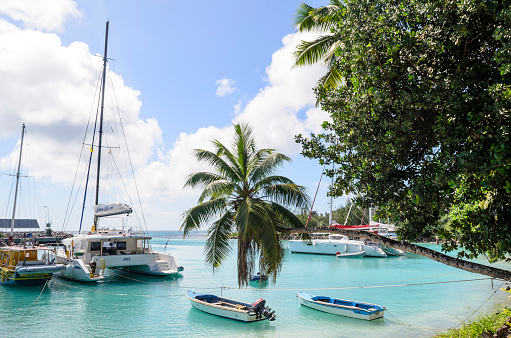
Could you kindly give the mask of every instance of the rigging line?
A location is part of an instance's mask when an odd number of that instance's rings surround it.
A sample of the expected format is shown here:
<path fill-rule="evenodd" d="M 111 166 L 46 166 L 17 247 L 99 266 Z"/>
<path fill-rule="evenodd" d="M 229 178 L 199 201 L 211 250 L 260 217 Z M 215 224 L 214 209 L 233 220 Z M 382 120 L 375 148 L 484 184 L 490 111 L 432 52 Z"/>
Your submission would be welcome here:
<path fill-rule="evenodd" d="M 120 111 L 117 99 L 113 85 L 112 77 L 110 75 L 110 81 L 112 86 L 112 90 L 115 102 L 116 102 L 116 107 L 118 112 L 121 129 L 129 161 L 132 172 L 133 178 L 139 201 L 140 208 L 142 215 L 143 223 L 146 229 L 146 233 L 148 234 L 147 222 L 146 221 L 144 211 L 143 209 L 139 191 L 138 186 L 135 175 L 132 161 L 128 146 L 125 132 L 121 117 Z M 110 73 L 110 69 L 109 67 L 109 71 Z"/>
<path fill-rule="evenodd" d="M 69 198 L 64 217 L 64 223 L 63 221 L 62 231 L 66 231 L 65 230 L 69 221 L 71 211 L 69 209 L 72 198 L 74 186 L 75 186 L 77 176 L 80 162 L 83 152 L 83 145 L 86 139 L 88 130 L 90 125 L 91 117 L 93 111 L 95 99 L 93 99 L 93 103 L 90 110 L 89 117 L 84 135 L 82 142 L 82 146 L 79 157 L 73 181 L 72 188 L 70 192 Z M 98 78 L 94 95 L 95 98 L 98 92 L 101 75 L 99 75 Z M 76 196 L 74 200 L 76 203 Z M 93 145 L 90 146 L 93 147 Z M 82 179 L 83 181 L 83 176 Z"/>
<path fill-rule="evenodd" d="M 321 182 L 326 166 L 327 163 L 325 163 L 320 178 L 316 192 L 311 206 L 311 210 L 310 211 L 306 222 L 305 227 L 307 227 L 309 220 L 310 220 L 313 209 L 313 208 Z"/>
<path fill-rule="evenodd" d="M 79 229 L 79 233 L 81 233 L 81 229 L 83 222 L 83 217 L 85 209 L 87 193 L 87 189 L 90 176 L 90 169 L 92 161 L 94 145 L 94 142 L 96 134 L 97 123 L 99 112 L 99 107 L 100 105 L 98 101 L 98 106 L 96 110 L 96 116 L 93 130 L 91 146 L 90 150 L 89 159 L 87 170 L 86 180 L 84 190 L 84 195 L 80 220 Z M 98 100 L 101 98 L 98 95 Z M 101 161 L 100 160 L 98 157 L 98 161 Z M 101 87 L 100 90 L 102 89 Z M 83 151 L 83 146 L 82 149 Z M 99 153 L 98 156 L 99 157 Z"/>
<path fill-rule="evenodd" d="M 135 205 L 134 204 L 129 193 L 128 187 L 121 176 L 121 173 L 118 166 L 116 161 L 113 155 L 111 154 L 110 153 L 111 158 L 116 170 L 119 175 L 120 178 L 119 178 L 127 194 L 129 201 L 131 205 Z"/>
<path fill-rule="evenodd" d="M 475 314 L 492 296 L 494 296 L 497 291 L 500 290 L 500 289 L 506 281 L 503 281 L 499 287 L 495 289 L 495 291 L 489 295 L 489 297 L 474 311 L 463 321 L 457 326 L 456 327 L 456 328 L 460 327 L 463 323 L 467 322 L 471 316 Z"/>
<path fill-rule="evenodd" d="M 493 279 L 492 277 L 488 277 L 484 278 L 481 278 L 465 280 L 447 281 L 434 282 L 416 283 L 404 284 L 382 285 L 356 286 L 342 287 L 335 287 L 313 288 L 297 288 L 267 289 L 265 290 L 278 291 L 291 291 L 314 290 L 339 290 L 362 289 L 385 288 L 395 287 L 410 286 L 432 285 L 437 284 L 441 284 L 454 283 L 475 281 Z M 233 288 L 227 287 L 225 288 L 232 289 L 241 289 L 235 287 Z"/>
<path fill-rule="evenodd" d="M 39 300 L 41 296 L 49 281 L 50 280 L 46 280 L 46 281 L 38 297 L 34 303 L 31 306 L 19 320 L 14 324 L 13 328 L 15 328 L 21 321 L 29 312 L 35 305 Z"/>

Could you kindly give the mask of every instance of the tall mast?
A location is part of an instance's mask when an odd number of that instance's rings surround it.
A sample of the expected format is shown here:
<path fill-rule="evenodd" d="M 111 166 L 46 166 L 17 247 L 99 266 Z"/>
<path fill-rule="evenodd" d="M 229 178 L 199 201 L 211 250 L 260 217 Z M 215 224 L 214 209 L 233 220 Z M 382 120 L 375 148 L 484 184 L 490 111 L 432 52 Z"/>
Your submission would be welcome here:
<path fill-rule="evenodd" d="M 18 188 L 20 175 L 21 164 L 21 160 L 23 144 L 25 129 L 25 124 L 23 124 L 22 127 L 21 141 L 19 159 L 17 172 L 16 177 L 16 185 L 14 199 L 13 211 L 12 216 L 11 225 L 10 236 L 13 236 L 14 231 L 15 219 L 15 215 L 17 199 Z"/>
<path fill-rule="evenodd" d="M 333 225 L 332 224 L 333 218 L 333 196 L 330 196 L 330 205 L 329 222 L 329 226 Z M 334 185 L 334 176 L 332 176 L 331 183 L 332 189 Z M 332 162 L 332 170 L 334 170 L 334 165 Z"/>
<path fill-rule="evenodd" d="M 103 63 L 102 84 L 101 101 L 100 122 L 99 137 L 98 152 L 97 173 L 96 194 L 95 201 L 95 205 L 99 205 L 99 190 L 100 174 L 101 156 L 102 144 L 103 122 L 104 103 L 105 85 L 106 76 L 107 54 L 108 33 L 109 25 L 109 20 L 106 23 L 106 28 L 105 41 Z M 97 217 L 94 217 L 94 224 L 97 230 Z"/>

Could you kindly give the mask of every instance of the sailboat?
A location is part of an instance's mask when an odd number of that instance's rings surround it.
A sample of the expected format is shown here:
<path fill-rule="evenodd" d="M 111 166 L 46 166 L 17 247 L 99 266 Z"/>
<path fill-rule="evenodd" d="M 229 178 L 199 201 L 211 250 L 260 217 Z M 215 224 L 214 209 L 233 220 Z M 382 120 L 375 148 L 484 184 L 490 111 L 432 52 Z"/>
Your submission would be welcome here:
<path fill-rule="evenodd" d="M 290 250 L 293 253 L 322 254 L 320 255 L 336 255 L 336 257 L 352 258 L 353 257 L 387 257 L 387 255 L 378 244 L 367 240 L 358 240 L 352 239 L 347 236 L 339 234 L 329 234 L 327 239 L 315 239 L 310 241 L 298 240 L 289 240 Z M 329 227 L 335 227 L 333 217 L 333 196 L 330 199 Z M 332 185 L 334 183 L 332 177 Z M 348 218 L 347 216 L 345 223 L 346 223 Z"/>
<path fill-rule="evenodd" d="M 55 264 L 53 260 L 49 262 L 49 254 L 50 250 L 48 247 L 36 245 L 35 242 L 28 243 L 20 243 L 20 245 L 14 245 L 14 229 L 16 221 L 16 206 L 21 166 L 21 160 L 25 130 L 25 124 L 23 124 L 22 129 L 20 150 L 16 180 L 16 187 L 15 191 L 10 233 L 7 245 L 0 244 L 0 284 L 6 285 L 33 286 L 44 284 L 52 278 L 53 274 L 65 268 L 64 264 Z"/>
<path fill-rule="evenodd" d="M 105 90 L 105 83 L 107 60 L 107 51 L 109 23 L 107 21 L 102 74 L 101 109 L 99 123 L 99 136 L 97 164 L 96 191 L 94 211 L 94 224 L 90 232 L 80 234 L 62 241 L 63 246 L 55 255 L 56 261 L 66 264 L 66 269 L 60 272 L 59 276 L 80 281 L 93 282 L 104 279 L 104 269 L 121 269 L 144 274 L 157 275 L 175 275 L 185 269 L 178 265 L 174 257 L 170 254 L 153 252 L 150 247 L 150 242 L 152 238 L 141 231 L 132 231 L 132 227 L 127 230 L 123 227 L 121 231 L 116 230 L 100 229 L 99 225 L 100 219 L 106 218 L 118 215 L 130 215 L 133 211 L 130 206 L 120 203 L 99 203 L 99 187 L 103 130 L 103 117 Z"/>

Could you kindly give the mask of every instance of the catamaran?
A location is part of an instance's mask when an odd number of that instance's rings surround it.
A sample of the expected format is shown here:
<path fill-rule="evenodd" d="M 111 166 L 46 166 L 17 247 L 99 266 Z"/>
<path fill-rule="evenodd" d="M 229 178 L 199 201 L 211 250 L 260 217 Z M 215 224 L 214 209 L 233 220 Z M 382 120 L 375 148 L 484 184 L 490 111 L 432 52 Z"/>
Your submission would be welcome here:
<path fill-rule="evenodd" d="M 94 223 L 90 232 L 82 234 L 80 221 L 80 234 L 62 241 L 63 246 L 56 251 L 55 256 L 56 261 L 65 264 L 66 268 L 58 273 L 59 276 L 80 281 L 94 282 L 104 279 L 104 269 L 122 269 L 138 273 L 156 275 L 174 275 L 184 270 L 177 263 L 174 257 L 170 254 L 154 252 L 150 247 L 151 237 L 141 230 L 135 231 L 132 226 L 128 229 L 124 226 L 119 230 L 100 229 L 99 225 L 100 219 L 110 218 L 114 216 L 124 215 L 129 216 L 133 211 L 130 206 L 119 203 L 99 203 L 99 187 L 103 130 L 103 118 L 107 56 L 108 32 L 109 25 L 107 21 L 102 73 L 101 110 L 99 121 L 98 146 L 94 146 L 94 134 L 91 149 L 96 148 L 98 154 L 97 158 L 96 193 L 94 209 Z M 82 211 L 82 221 L 83 217 L 83 206 Z"/>

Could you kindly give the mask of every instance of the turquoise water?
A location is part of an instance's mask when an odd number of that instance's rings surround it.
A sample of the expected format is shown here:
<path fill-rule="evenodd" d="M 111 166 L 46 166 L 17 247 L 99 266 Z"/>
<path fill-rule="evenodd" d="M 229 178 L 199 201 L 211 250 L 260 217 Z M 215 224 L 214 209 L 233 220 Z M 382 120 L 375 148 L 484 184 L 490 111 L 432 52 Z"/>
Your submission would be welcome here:
<path fill-rule="evenodd" d="M 441 282 L 480 279 L 485 277 L 455 269 L 417 255 L 409 254 L 405 257 L 340 259 L 333 256 L 321 256 L 286 253 L 286 261 L 276 284 L 260 288 L 237 289 L 236 258 L 232 254 L 220 269 L 214 273 L 204 263 L 203 249 L 204 237 L 200 236 L 183 239 L 176 233 L 152 232 L 154 250 L 161 251 L 171 234 L 167 248 L 186 269 L 178 278 L 160 278 L 115 272 L 110 282 L 91 284 L 77 283 L 54 277 L 47 287 L 27 288 L 0 286 L 0 321 L 3 325 L 1 336 L 20 336 L 45 337 L 49 336 L 104 337 L 226 336 L 341 337 L 428 337 L 440 331 L 457 325 L 471 315 L 471 319 L 478 317 L 474 312 L 481 306 L 479 312 L 492 310 L 499 304 L 506 304 L 507 294 L 497 289 L 502 284 L 498 281 L 482 280 L 452 283 L 437 283 Z M 277 315 L 277 321 L 245 324 L 205 314 L 193 308 L 185 295 L 187 289 L 206 293 L 221 294 L 226 297 L 248 302 L 264 298 Z M 301 290 L 314 294 L 374 303 L 387 307 L 385 319 L 368 322 L 324 313 L 300 306 L 295 293 Z M 348 288 L 361 286 L 379 286 L 366 288 Z M 402 286 L 384 287 L 390 285 L 406 285 Z"/>

